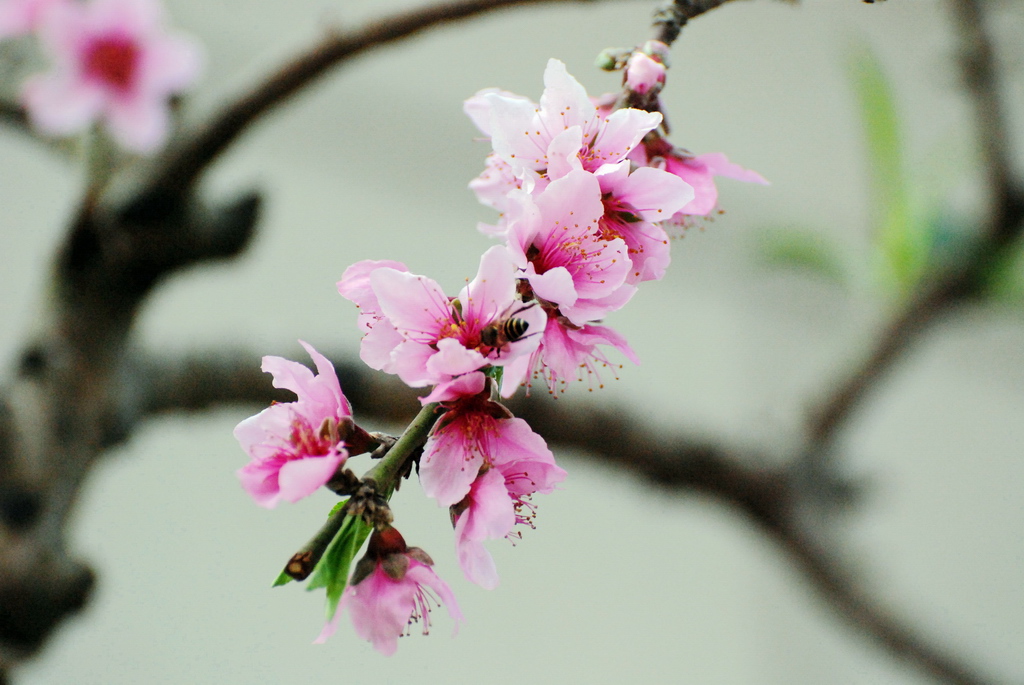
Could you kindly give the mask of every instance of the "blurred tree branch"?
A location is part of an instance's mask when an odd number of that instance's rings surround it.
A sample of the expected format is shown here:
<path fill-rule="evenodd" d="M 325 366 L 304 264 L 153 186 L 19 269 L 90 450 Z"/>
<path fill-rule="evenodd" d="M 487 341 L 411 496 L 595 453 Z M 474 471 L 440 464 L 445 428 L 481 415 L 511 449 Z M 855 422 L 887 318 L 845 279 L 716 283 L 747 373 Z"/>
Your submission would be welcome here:
<path fill-rule="evenodd" d="M 22 108 L 8 101 L 0 99 L 0 119 L 6 126 L 21 130 L 27 130 L 28 126 L 27 116 Z"/>
<path fill-rule="evenodd" d="M 1024 224 L 1024 186 L 1012 166 L 1013 155 L 1007 131 L 1005 111 L 991 39 L 985 27 L 984 3 L 979 0 L 950 0 L 950 9 L 957 23 L 963 79 L 974 106 L 982 160 L 989 196 L 988 215 L 979 221 L 980 239 L 960 256 L 958 261 L 928 277 L 880 334 L 867 356 L 834 391 L 813 409 L 809 418 L 807 458 L 813 467 L 823 467 L 834 454 L 834 440 L 877 383 L 940 315 L 959 303 L 979 295 L 993 266 L 1013 250 L 1018 249 Z"/>

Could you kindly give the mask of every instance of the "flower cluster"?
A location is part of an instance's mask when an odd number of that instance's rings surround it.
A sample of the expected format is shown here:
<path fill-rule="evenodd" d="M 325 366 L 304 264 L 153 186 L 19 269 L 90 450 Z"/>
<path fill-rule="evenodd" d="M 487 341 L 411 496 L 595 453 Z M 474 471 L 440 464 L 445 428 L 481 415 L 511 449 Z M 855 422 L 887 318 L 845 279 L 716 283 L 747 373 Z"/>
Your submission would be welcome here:
<path fill-rule="evenodd" d="M 565 477 L 542 438 L 491 398 L 496 369 L 504 370 L 502 388 L 510 395 L 521 383 L 526 368 L 519 361 L 530 358 L 540 346 L 548 315 L 538 302 L 524 302 L 520 290 L 520 273 L 508 248 L 494 245 L 482 256 L 477 276 L 454 298 L 447 297 L 438 283 L 424 276 L 412 274 L 398 262 L 363 261 L 347 269 L 338 285 L 339 292 L 360 307 L 360 325 L 366 332 L 361 344 L 361 358 L 372 368 L 395 374 L 412 387 L 434 387 L 422 400 L 423 404 L 438 403 L 445 411 L 426 440 L 418 474 L 426 494 L 453 512 L 459 560 L 467 578 L 485 587 L 494 587 L 499 579 L 490 556 L 481 544 L 484 539 L 508 537 L 516 523 L 532 524 L 525 501 L 535 492 L 548 493 Z"/>
<path fill-rule="evenodd" d="M 465 111 L 493 145 L 483 173 L 470 184 L 481 202 L 501 212 L 497 222 L 480 229 L 500 242 L 483 253 L 476 276 L 452 297 L 431 278 L 413 273 L 401 262 L 364 260 L 347 268 L 337 286 L 339 293 L 358 307 L 362 360 L 371 368 L 395 375 L 412 388 L 429 388 L 421 400 L 433 423 L 423 440 L 418 472 L 425 493 L 450 512 L 458 561 L 467 579 L 488 589 L 497 586 L 498 574 L 484 541 L 516 537 L 516 525 L 534 526 L 533 494 L 549 494 L 566 478 L 543 439 L 499 402 L 540 378 L 551 392 L 563 391 L 569 380 L 610 365 L 605 351 L 613 349 L 638 362 L 626 339 L 600 321 L 629 301 L 642 283 L 663 278 L 670 261 L 670 241 L 664 225 L 682 216 L 711 212 L 718 199 L 710 176 L 717 173 L 758 181 L 757 175 L 729 164 L 722 155 L 690 156 L 671 146 L 659 131 L 661 112 L 595 104 L 559 60 L 550 60 L 544 75 L 545 88 L 539 103 L 499 90 L 484 90 L 466 101 Z M 254 460 L 238 472 L 245 488 L 264 506 L 302 497 L 335 478 L 348 457 L 365 449 L 370 436 L 356 427 L 330 363 L 306 345 L 320 372 L 317 377 L 300 365 L 268 356 L 263 368 L 274 374 L 276 385 L 296 392 L 298 401 L 274 406 L 240 424 L 235 433 Z M 389 655 L 408 626 L 421 619 L 426 633 L 431 590 L 457 622 L 462 618 L 449 587 L 434 574 L 429 555 L 408 546 L 389 521 L 376 520 L 368 549 L 340 597 L 340 608 L 349 607 L 356 632 Z M 635 50 L 622 63 L 626 90 L 654 104 L 665 80 L 664 49 Z M 333 634 L 337 620 L 329 601 L 329 620 L 318 642 Z"/>
<path fill-rule="evenodd" d="M 184 37 L 168 33 L 163 26 L 163 12 L 158 0 L 0 0 L 0 38 L 29 34 L 37 36 L 53 67 L 49 72 L 32 76 L 24 83 L 21 100 L 34 127 L 46 135 L 61 136 L 80 133 L 101 120 L 116 144 L 132 152 L 151 153 L 163 145 L 170 131 L 169 100 L 196 81 L 201 61 L 197 45 Z"/>

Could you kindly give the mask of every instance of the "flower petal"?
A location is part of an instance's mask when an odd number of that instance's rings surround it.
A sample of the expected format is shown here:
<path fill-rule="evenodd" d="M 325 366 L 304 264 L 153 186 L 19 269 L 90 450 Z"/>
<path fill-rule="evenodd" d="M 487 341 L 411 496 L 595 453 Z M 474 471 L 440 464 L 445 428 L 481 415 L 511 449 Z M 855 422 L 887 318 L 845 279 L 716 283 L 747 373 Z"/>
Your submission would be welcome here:
<path fill-rule="evenodd" d="M 345 453 L 336 453 L 320 457 L 309 457 L 287 461 L 280 469 L 278 480 L 281 498 L 292 503 L 310 495 L 330 480 L 339 466 L 345 459 Z"/>

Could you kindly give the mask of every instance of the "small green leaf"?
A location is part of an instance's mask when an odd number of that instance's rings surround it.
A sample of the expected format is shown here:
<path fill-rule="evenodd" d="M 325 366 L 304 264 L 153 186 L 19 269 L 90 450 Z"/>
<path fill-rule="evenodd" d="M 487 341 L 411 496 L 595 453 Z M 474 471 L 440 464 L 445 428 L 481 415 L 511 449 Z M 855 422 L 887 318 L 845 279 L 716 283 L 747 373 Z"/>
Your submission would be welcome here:
<path fill-rule="evenodd" d="M 822 233 L 804 229 L 776 229 L 763 232 L 760 247 L 761 258 L 769 265 L 806 271 L 839 283 L 844 283 L 846 279 L 846 271 L 838 250 L 828 242 Z"/>
<path fill-rule="evenodd" d="M 293 578 L 284 571 L 281 572 L 281 573 L 273 583 L 272 587 L 277 587 L 285 585 L 290 582 L 294 580 Z"/>
<path fill-rule="evenodd" d="M 334 505 L 328 515 L 328 519 L 329 518 L 339 511 L 349 503 L 349 499 L 345 499 Z"/>
<path fill-rule="evenodd" d="M 490 366 L 484 370 L 484 374 L 494 379 L 497 386 L 500 388 L 502 382 L 503 374 L 503 366 Z"/>
<path fill-rule="evenodd" d="M 360 517 L 346 516 L 341 528 L 326 550 L 310 577 L 307 589 L 325 588 L 327 597 L 327 621 L 331 620 L 335 613 L 342 594 L 346 586 L 352 562 L 373 528 Z"/>
<path fill-rule="evenodd" d="M 902 155 L 902 139 L 893 90 L 875 53 L 865 45 L 855 51 L 850 60 L 850 76 L 857 98 L 865 133 L 876 219 L 875 237 L 883 281 L 887 282 L 904 294 L 918 281 L 927 267 L 931 244 L 930 225 L 915 212 L 909 193 Z"/>

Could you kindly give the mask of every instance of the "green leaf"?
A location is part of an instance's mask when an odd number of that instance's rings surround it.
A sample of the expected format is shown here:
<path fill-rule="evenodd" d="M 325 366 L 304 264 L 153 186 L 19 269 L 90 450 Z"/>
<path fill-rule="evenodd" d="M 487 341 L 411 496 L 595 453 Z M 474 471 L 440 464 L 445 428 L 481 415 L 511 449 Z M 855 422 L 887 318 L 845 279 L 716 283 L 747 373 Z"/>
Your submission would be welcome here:
<path fill-rule="evenodd" d="M 342 594 L 346 587 L 351 565 L 355 557 L 372 530 L 371 526 L 360 517 L 346 516 L 339 531 L 314 569 L 309 579 L 308 590 L 326 588 L 327 602 L 326 617 L 328 621 L 333 618 Z M 335 507 L 334 515 L 339 507 Z"/>
<path fill-rule="evenodd" d="M 293 578 L 284 571 L 281 572 L 281 573 L 273 583 L 272 587 L 277 587 L 285 585 L 290 582 L 294 580 Z"/>
<path fill-rule="evenodd" d="M 893 90 L 875 53 L 864 45 L 855 50 L 850 60 L 850 77 L 856 94 L 865 133 L 876 219 L 875 239 L 883 280 L 905 294 L 919 280 L 927 266 L 931 245 L 929 226 L 914 210 L 904 169 L 900 125 Z"/>
<path fill-rule="evenodd" d="M 841 284 L 846 281 L 846 271 L 839 251 L 819 232 L 803 229 L 781 228 L 762 232 L 760 248 L 760 256 L 768 265 L 805 271 L 821 276 Z"/>
<path fill-rule="evenodd" d="M 495 380 L 496 385 L 500 388 L 501 386 L 503 375 L 503 366 L 491 366 L 483 370 L 485 374 Z"/>

